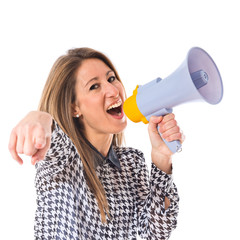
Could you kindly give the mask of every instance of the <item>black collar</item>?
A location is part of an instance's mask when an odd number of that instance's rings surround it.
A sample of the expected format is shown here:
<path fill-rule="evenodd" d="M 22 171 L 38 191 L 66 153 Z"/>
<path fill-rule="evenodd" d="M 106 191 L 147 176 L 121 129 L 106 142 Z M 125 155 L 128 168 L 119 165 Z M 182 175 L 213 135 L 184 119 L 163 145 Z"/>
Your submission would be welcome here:
<path fill-rule="evenodd" d="M 109 161 L 120 170 L 121 170 L 120 162 L 116 153 L 112 144 L 111 144 L 110 148 L 106 157 L 103 156 L 89 141 L 84 137 L 87 144 L 99 155 L 102 160 L 102 163 L 103 163 L 107 161 Z M 97 165 L 100 165 L 101 163 L 98 161 L 97 160 Z"/>

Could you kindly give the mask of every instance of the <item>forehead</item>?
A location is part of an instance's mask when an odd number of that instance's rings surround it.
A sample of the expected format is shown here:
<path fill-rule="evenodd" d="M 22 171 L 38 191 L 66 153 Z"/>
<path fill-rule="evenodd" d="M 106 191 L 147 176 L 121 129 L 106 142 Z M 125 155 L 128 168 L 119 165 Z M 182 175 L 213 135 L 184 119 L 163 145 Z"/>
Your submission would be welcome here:
<path fill-rule="evenodd" d="M 81 65 L 78 69 L 76 73 L 77 81 L 85 82 L 91 80 L 89 79 L 96 78 L 101 77 L 101 76 L 106 74 L 109 70 L 111 70 L 103 61 L 99 59 L 94 58 L 92 59 L 87 59 L 83 61 Z"/>

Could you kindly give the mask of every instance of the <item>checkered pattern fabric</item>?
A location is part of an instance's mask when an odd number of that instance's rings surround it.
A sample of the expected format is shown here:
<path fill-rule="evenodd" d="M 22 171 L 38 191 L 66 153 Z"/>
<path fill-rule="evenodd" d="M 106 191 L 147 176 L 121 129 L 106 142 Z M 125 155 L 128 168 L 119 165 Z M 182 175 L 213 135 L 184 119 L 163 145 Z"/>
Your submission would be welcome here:
<path fill-rule="evenodd" d="M 60 129 L 57 123 L 55 123 L 55 128 L 52 134 L 51 146 L 45 159 L 36 164 L 36 173 L 35 184 L 37 192 L 37 207 L 35 217 L 35 239 L 60 240 L 92 240 L 100 240 L 104 239 L 109 240 L 124 240 L 137 239 L 137 235 L 144 239 L 168 239 L 172 231 L 176 226 L 177 222 L 176 220 L 178 212 L 179 199 L 176 187 L 172 180 L 172 176 L 165 173 L 152 164 L 150 178 L 144 158 L 143 153 L 136 149 L 125 147 L 113 147 L 120 161 L 121 169 L 118 168 L 109 161 L 105 161 L 96 168 L 96 172 L 105 190 L 110 210 L 110 217 L 104 225 L 101 221 L 100 214 L 96 200 L 86 183 L 83 170 L 83 165 L 76 149 L 69 137 Z M 169 208 L 165 211 L 164 200 L 166 195 L 169 198 L 171 203 Z"/>

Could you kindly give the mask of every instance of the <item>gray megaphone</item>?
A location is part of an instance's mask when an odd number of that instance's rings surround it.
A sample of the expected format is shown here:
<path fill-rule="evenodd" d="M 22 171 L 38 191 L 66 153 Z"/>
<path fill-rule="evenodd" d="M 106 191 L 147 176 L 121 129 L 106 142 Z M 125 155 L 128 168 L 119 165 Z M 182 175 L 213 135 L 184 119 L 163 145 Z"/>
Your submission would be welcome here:
<path fill-rule="evenodd" d="M 173 73 L 164 79 L 158 78 L 142 86 L 137 86 L 133 93 L 133 95 L 124 102 L 123 109 L 128 118 L 134 122 L 141 122 L 148 123 L 151 116 L 161 116 L 172 112 L 172 108 L 183 103 L 193 101 L 204 101 L 210 104 L 218 104 L 221 100 L 223 96 L 223 86 L 221 77 L 218 68 L 208 53 L 199 47 L 195 47 L 190 49 L 185 60 L 183 62 Z M 169 148 L 174 153 L 181 149 L 181 143 L 177 141 L 168 142 L 163 139 Z"/>

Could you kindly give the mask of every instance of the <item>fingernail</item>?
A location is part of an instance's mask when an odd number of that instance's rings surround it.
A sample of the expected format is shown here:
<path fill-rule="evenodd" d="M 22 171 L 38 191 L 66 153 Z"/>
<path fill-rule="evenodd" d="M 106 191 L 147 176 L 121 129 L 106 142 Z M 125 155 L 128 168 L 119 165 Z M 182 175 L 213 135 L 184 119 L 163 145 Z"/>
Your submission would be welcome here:
<path fill-rule="evenodd" d="M 36 165 L 34 164 L 39 160 L 37 159 L 32 159 L 31 161 L 32 165 Z"/>
<path fill-rule="evenodd" d="M 152 121 L 155 121 L 159 118 L 157 116 L 153 116 L 151 117 Z"/>
<path fill-rule="evenodd" d="M 43 144 L 39 143 L 36 143 L 35 147 L 38 148 L 36 149 L 42 148 Z"/>

